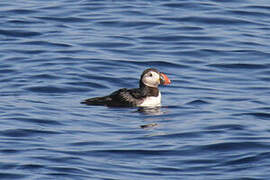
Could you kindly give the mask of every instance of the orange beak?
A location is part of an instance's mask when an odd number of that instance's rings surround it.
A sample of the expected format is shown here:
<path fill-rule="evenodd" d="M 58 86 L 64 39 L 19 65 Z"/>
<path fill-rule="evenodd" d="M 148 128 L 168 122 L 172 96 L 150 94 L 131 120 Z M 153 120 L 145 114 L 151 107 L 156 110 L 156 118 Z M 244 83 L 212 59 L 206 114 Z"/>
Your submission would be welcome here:
<path fill-rule="evenodd" d="M 165 85 L 167 85 L 171 83 L 170 79 L 167 77 L 168 76 L 163 73 L 160 73 L 160 84 Z"/>

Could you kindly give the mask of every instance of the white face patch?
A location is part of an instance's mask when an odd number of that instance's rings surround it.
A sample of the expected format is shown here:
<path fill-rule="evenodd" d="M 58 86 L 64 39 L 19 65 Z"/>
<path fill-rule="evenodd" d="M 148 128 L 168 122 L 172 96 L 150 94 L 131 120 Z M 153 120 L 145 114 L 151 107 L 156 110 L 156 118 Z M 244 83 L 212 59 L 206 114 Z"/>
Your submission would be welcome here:
<path fill-rule="evenodd" d="M 152 96 L 148 97 L 145 98 L 142 104 L 139 105 L 139 107 L 152 107 L 161 106 L 161 94 L 159 91 L 159 95 L 156 97 Z"/>
<path fill-rule="evenodd" d="M 157 87 L 160 83 L 160 75 L 157 73 L 153 71 L 152 71 L 148 72 L 148 73 L 144 75 L 142 80 L 144 84 L 150 87 Z"/>

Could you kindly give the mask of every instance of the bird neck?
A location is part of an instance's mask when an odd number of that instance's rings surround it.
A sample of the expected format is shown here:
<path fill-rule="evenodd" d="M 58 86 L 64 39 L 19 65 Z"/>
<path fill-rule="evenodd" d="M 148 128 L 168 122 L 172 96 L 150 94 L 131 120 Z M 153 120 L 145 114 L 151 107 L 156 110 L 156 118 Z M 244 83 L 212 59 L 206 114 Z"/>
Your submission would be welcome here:
<path fill-rule="evenodd" d="M 146 85 L 141 82 L 140 81 L 140 86 L 141 92 L 143 96 L 152 96 L 157 97 L 159 94 L 159 89 L 156 87 L 150 87 Z"/>

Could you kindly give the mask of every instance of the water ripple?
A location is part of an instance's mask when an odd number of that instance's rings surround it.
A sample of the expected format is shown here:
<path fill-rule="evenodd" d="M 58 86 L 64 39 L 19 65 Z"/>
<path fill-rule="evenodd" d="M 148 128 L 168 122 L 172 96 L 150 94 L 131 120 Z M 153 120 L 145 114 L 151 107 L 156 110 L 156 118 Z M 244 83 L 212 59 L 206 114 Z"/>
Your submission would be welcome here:
<path fill-rule="evenodd" d="M 49 2 L 37 1 L 10 1 L 0 2 L 0 16 L 3 25 L 0 29 L 0 55 L 1 59 L 0 76 L 0 105 L 1 125 L 0 130 L 1 178 L 6 179 L 135 179 L 269 179 L 269 146 L 270 120 L 269 85 L 269 29 L 270 6 L 264 1 L 207 0 L 203 1 L 131 1 L 127 2 L 91 1 L 87 0 L 75 1 L 68 0 Z M 139 86 L 139 79 L 142 71 L 150 67 L 154 67 L 165 73 L 172 81 L 172 85 L 159 87 L 162 93 L 162 107 L 154 108 L 115 108 L 88 106 L 80 104 L 82 100 L 91 97 L 107 95 L 120 88 L 134 88 Z"/>
<path fill-rule="evenodd" d="M 58 134 L 58 132 L 48 131 L 43 131 L 45 130 L 39 131 L 41 130 L 24 129 L 17 129 L 15 130 L 9 130 L 1 131 L 1 133 L 3 136 L 14 137 L 23 137 L 34 136 L 38 134 L 42 135 L 43 134 Z"/>
<path fill-rule="evenodd" d="M 9 30 L 5 29 L 0 29 L 0 35 L 11 37 L 31 37 L 43 35 L 41 33 L 37 32 L 29 31 L 21 30 L 7 29 Z"/>

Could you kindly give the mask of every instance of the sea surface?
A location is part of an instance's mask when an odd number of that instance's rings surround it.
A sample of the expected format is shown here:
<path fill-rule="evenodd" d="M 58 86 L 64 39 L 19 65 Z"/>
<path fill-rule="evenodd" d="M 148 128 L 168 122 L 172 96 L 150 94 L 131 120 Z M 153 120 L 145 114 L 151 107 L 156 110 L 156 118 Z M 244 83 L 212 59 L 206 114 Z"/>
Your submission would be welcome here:
<path fill-rule="evenodd" d="M 266 180 L 270 178 L 270 5 L 268 0 L 196 0 L 146 1 L 81 0 L 77 1 L 67 0 L 12 0 L 0 2 L 0 179 L 47 180 L 171 180 Z M 79 103 L 87 98 L 106 95 L 120 88 L 136 88 L 142 71 L 150 67 L 154 67 L 165 73 L 172 81 L 171 85 L 161 87 L 162 95 L 162 108 L 111 108 L 100 106 L 89 106 Z"/>

